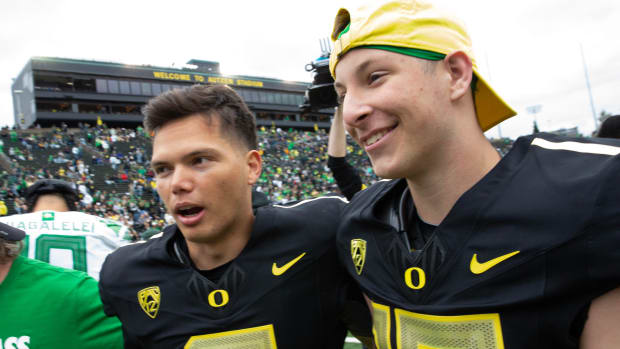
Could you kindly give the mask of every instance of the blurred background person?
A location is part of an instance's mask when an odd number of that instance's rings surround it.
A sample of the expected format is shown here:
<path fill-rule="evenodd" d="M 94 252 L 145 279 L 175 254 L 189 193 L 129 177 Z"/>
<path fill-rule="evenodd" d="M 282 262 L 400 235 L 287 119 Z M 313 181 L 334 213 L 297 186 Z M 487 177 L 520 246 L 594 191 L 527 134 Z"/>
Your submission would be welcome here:
<path fill-rule="evenodd" d="M 71 183 L 55 179 L 43 179 L 36 182 L 27 188 L 25 196 L 28 213 L 2 217 L 0 221 L 27 232 L 27 236 L 24 242 L 25 253 L 28 257 L 40 260 L 57 266 L 86 272 L 98 281 L 99 271 L 106 256 L 120 246 L 129 243 L 129 229 L 116 221 L 99 217 L 76 211 L 79 198 L 77 191 Z"/>

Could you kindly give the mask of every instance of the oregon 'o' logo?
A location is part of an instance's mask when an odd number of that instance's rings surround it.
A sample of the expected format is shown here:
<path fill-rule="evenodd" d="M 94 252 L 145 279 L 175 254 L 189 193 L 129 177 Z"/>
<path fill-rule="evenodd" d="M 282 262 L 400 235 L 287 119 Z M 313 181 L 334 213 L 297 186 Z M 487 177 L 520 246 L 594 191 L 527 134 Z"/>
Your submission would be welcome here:
<path fill-rule="evenodd" d="M 415 290 L 423 288 L 425 285 L 426 279 L 424 270 L 418 267 L 411 267 L 406 270 L 404 276 L 405 280 L 405 284 L 410 288 Z M 417 273 L 418 279 L 417 284 L 414 284 L 412 278 L 412 274 L 414 271 Z"/>
<path fill-rule="evenodd" d="M 218 289 L 213 291 L 208 295 L 208 302 L 212 307 L 217 308 L 221 307 L 225 305 L 229 302 L 229 296 L 227 291 L 222 289 Z M 218 297 L 215 296 L 219 294 L 220 296 Z"/>

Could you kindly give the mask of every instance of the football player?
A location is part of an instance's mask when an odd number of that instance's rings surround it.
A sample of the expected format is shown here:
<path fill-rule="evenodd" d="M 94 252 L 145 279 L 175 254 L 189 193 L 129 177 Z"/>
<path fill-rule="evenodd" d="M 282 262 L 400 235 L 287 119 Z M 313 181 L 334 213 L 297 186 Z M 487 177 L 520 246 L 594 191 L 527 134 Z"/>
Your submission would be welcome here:
<path fill-rule="evenodd" d="M 379 348 L 620 348 L 620 332 L 615 327 L 620 321 L 620 252 L 620 186 L 616 185 L 620 167 L 620 144 L 614 140 L 570 139 L 545 133 L 519 138 L 510 152 L 502 159 L 482 132 L 515 114 L 479 74 L 472 51 L 471 42 L 461 22 L 429 3 L 414 0 L 381 0 L 353 9 L 339 9 L 335 20 L 330 67 L 343 110 L 344 121 L 349 134 L 365 149 L 378 176 L 389 179 L 358 193 L 345 210 L 337 238 L 341 255 L 350 274 L 358 281 L 372 308 L 376 343 Z"/>
<path fill-rule="evenodd" d="M 226 86 L 196 85 L 188 88 L 172 90 L 151 100 L 144 110 L 146 129 L 153 134 L 153 151 L 151 165 L 156 175 L 157 191 L 177 223 L 166 228 L 162 234 L 144 243 L 121 247 L 106 259 L 101 273 L 100 292 L 107 314 L 118 316 L 123 324 L 125 348 L 342 348 L 346 333 L 345 322 L 364 337 L 372 337 L 370 319 L 358 290 L 357 302 L 345 271 L 338 263 L 335 240 L 338 219 L 345 200 L 335 196 L 303 201 L 290 206 L 263 205 L 253 210 L 251 189 L 261 174 L 262 160 L 257 148 L 255 120 L 246 105 L 232 89 Z"/>
<path fill-rule="evenodd" d="M 24 242 L 24 252 L 29 258 L 38 259 L 53 265 L 86 272 L 95 279 L 99 280 L 99 272 L 106 256 L 120 246 L 130 243 L 128 228 L 117 221 L 107 219 L 76 211 L 77 207 L 76 203 L 79 199 L 78 193 L 71 183 L 56 179 L 40 179 L 26 189 L 25 198 L 29 213 L 24 214 L 1 217 L 0 221 L 27 232 Z"/>

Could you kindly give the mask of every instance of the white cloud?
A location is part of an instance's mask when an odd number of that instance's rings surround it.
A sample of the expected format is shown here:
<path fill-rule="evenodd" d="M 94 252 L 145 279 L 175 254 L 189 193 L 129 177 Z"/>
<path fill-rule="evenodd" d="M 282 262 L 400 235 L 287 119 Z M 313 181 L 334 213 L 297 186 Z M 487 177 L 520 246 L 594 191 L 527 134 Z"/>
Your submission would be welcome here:
<path fill-rule="evenodd" d="M 16 76 L 31 56 L 49 56 L 168 66 L 174 63 L 178 66 L 193 58 L 220 62 L 222 72 L 230 74 L 264 76 L 286 80 L 309 81 L 311 77 L 304 69 L 304 65 L 320 55 L 319 39 L 329 36 L 334 16 L 341 3 L 333 0 L 319 0 L 306 2 L 277 0 L 263 1 L 192 1 L 188 0 L 164 1 L 45 1 L 23 0 L 0 2 L 0 45 L 4 54 L 0 57 L 0 125 L 14 123 L 10 90 L 11 78 Z M 520 114 L 502 124 L 502 135 L 513 137 L 531 132 L 533 118 L 524 111 L 528 105 L 543 104 L 539 117 L 542 130 L 578 126 L 583 133 L 590 133 L 594 128 L 579 45 L 583 45 L 597 114 L 602 110 L 620 114 L 620 41 L 616 34 L 620 16 L 620 8 L 611 0 L 596 0 L 581 2 L 523 0 L 518 2 L 501 0 L 439 0 L 442 5 L 451 9 L 464 20 L 472 36 L 480 70 L 493 86 Z M 497 128 L 486 133 L 490 136 L 497 136 Z"/>

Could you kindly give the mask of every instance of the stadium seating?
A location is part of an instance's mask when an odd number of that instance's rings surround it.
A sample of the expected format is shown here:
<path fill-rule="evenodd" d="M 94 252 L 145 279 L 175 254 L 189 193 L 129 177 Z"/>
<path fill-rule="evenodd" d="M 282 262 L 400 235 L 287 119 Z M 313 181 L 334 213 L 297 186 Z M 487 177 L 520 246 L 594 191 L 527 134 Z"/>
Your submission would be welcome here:
<path fill-rule="evenodd" d="M 75 183 L 94 201 L 82 195 L 81 210 L 88 213 L 100 215 L 119 220 L 133 229 L 136 240 L 146 230 L 160 229 L 165 223 L 165 212 L 154 189 L 154 180 L 148 161 L 151 155 L 151 141 L 141 128 L 133 129 L 82 126 L 71 130 L 64 125 L 59 128 L 12 130 L 5 128 L 0 131 L 1 148 L 0 161 L 4 171 L 0 174 L 0 200 L 4 200 L 8 208 L 8 215 L 24 211 L 19 197 L 28 185 L 40 178 L 59 178 Z M 259 142 L 263 157 L 263 172 L 256 189 L 265 193 L 273 203 L 286 203 L 338 191 L 327 165 L 327 133 L 321 129 L 314 131 L 286 130 L 262 127 L 258 130 Z M 377 181 L 367 157 L 358 146 L 350 142 L 348 146 L 348 161 L 359 170 L 363 183 L 368 185 Z"/>

